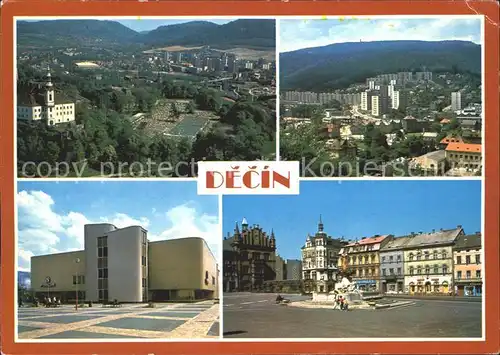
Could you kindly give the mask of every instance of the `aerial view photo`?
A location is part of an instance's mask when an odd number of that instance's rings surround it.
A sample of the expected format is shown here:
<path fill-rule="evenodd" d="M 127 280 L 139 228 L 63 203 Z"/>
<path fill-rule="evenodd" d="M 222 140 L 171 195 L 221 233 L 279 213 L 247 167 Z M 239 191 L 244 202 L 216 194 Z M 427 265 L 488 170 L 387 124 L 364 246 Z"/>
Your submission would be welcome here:
<path fill-rule="evenodd" d="M 382 181 L 365 180 L 329 181 L 301 181 L 300 196 L 224 196 L 223 201 L 223 227 L 225 235 L 223 242 L 223 338 L 359 338 L 480 338 L 482 334 L 484 263 L 481 206 L 481 181 L 460 179 L 449 181 L 423 179 Z M 447 208 L 443 209 L 439 203 L 433 202 L 447 195 Z"/>
<path fill-rule="evenodd" d="M 71 339 L 178 338 L 219 338 L 219 274 L 220 236 L 217 196 L 196 196 L 196 182 L 175 180 L 167 182 L 137 180 L 120 183 L 86 181 L 40 182 L 19 182 L 17 194 L 18 222 L 17 235 L 17 335 L 20 340 Z"/>
<path fill-rule="evenodd" d="M 438 18 L 414 18 L 390 17 L 366 19 L 280 20 L 280 155 L 283 160 L 302 160 L 302 176 L 482 176 L 482 137 L 483 115 L 481 68 L 482 20 L 476 16 L 459 17 L 443 16 Z"/>
<path fill-rule="evenodd" d="M 275 21 L 263 19 L 208 20 L 204 19 L 182 20 L 168 19 L 162 20 L 142 18 L 131 20 L 67 19 L 49 20 L 37 19 L 17 20 L 16 28 L 17 54 L 17 157 L 19 177 L 72 177 L 103 176 L 107 177 L 148 176 L 175 177 L 196 175 L 196 162 L 203 160 L 274 160 L 276 152 Z"/>

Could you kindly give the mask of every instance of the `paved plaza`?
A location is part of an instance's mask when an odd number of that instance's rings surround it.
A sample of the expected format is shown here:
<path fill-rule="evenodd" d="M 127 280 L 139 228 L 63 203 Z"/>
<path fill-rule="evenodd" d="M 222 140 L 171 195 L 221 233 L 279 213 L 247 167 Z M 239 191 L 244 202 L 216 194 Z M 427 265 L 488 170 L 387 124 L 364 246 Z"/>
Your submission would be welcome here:
<path fill-rule="evenodd" d="M 99 305 L 89 308 L 80 308 L 77 312 L 73 306 L 65 305 L 59 308 L 19 308 L 18 313 L 18 339 L 69 339 L 158 338 L 219 338 L 219 304 L 208 302 L 181 304 L 156 304 L 156 308 L 149 308 L 143 304 L 127 305 L 117 308 L 105 308 Z"/>
<path fill-rule="evenodd" d="M 375 337 L 434 338 L 465 337 L 470 338 L 481 337 L 481 326 L 482 303 L 459 300 L 432 300 L 412 299 L 404 306 L 375 310 L 351 310 L 346 312 L 330 309 L 319 309 L 301 308 L 275 304 L 276 294 L 226 293 L 223 298 L 224 338 L 366 338 Z M 294 302 L 311 298 L 298 295 L 283 295 Z"/>

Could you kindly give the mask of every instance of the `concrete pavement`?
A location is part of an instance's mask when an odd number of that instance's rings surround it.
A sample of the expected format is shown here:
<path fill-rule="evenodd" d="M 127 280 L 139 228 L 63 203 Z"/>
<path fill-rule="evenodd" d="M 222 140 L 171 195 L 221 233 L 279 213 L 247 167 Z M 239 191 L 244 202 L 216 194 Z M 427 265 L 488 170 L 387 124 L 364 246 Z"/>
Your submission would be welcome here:
<path fill-rule="evenodd" d="M 230 338 L 379 338 L 397 337 L 416 338 L 481 337 L 481 320 L 482 306 L 480 302 L 411 299 L 409 303 L 403 306 L 376 310 L 353 310 L 346 312 L 327 309 L 311 309 L 292 307 L 275 304 L 276 294 L 229 293 L 224 295 L 223 302 L 223 336 Z M 282 295 L 294 301 L 308 299 L 306 296 L 294 295 Z"/>

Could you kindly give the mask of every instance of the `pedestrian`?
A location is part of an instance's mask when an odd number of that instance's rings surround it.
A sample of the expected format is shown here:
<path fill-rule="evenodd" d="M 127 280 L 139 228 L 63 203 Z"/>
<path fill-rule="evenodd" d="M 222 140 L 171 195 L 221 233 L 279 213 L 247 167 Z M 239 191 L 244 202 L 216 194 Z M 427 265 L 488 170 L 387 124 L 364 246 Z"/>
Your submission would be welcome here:
<path fill-rule="evenodd" d="M 339 310 L 342 310 L 342 303 L 343 297 L 341 296 L 340 295 L 337 299 L 337 306 Z"/>
<path fill-rule="evenodd" d="M 344 311 L 348 311 L 348 303 L 347 299 L 344 298 L 343 301 L 343 309 Z"/>

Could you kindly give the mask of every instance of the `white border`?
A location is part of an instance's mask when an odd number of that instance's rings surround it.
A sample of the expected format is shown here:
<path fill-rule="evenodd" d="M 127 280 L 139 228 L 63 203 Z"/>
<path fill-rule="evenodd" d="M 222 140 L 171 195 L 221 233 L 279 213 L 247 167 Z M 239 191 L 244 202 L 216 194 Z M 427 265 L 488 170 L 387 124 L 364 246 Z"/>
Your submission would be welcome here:
<path fill-rule="evenodd" d="M 17 229 L 18 211 L 16 202 L 17 196 L 17 119 L 14 119 L 14 208 L 15 240 L 14 311 L 14 343 L 98 343 L 175 342 L 317 342 L 409 342 L 440 342 L 444 341 L 459 342 L 475 342 L 485 341 L 485 308 L 486 268 L 482 267 L 483 277 L 482 308 L 482 338 L 334 338 L 330 339 L 326 338 L 262 338 L 244 339 L 237 338 L 223 339 L 223 261 L 220 260 L 219 304 L 220 310 L 220 332 L 219 339 L 134 339 L 67 339 L 63 340 L 37 339 L 18 339 L 17 285 L 18 281 L 17 272 L 18 258 Z M 371 180 L 375 181 L 398 180 L 481 180 L 482 200 L 482 265 L 486 263 L 484 251 L 485 247 L 484 227 L 485 197 L 485 183 L 484 179 L 485 165 L 485 145 L 484 136 L 486 123 L 484 119 L 485 111 L 485 73 L 484 68 L 485 54 L 484 35 L 485 19 L 483 15 L 386 15 L 372 16 L 368 15 L 358 16 L 347 15 L 343 16 L 327 16 L 327 19 L 349 18 L 356 19 L 373 19 L 402 18 L 413 19 L 428 18 L 481 19 L 481 29 L 482 105 L 482 113 L 483 117 L 482 132 L 483 169 L 481 177 L 397 178 L 390 177 L 378 178 L 365 177 L 361 178 L 301 178 L 300 181 L 342 181 Z M 324 20 L 326 16 L 173 16 L 169 17 L 161 16 L 99 16 L 95 17 L 83 16 L 64 16 L 64 19 L 149 20 L 166 20 L 170 19 L 187 20 L 216 20 L 245 18 L 246 19 L 276 19 L 276 113 L 277 117 L 276 136 L 276 160 L 280 159 L 279 146 L 280 101 L 279 82 L 279 37 L 279 26 L 280 20 Z M 135 181 L 139 180 L 168 181 L 192 181 L 196 178 L 131 178 L 109 179 L 98 177 L 94 178 L 31 179 L 23 178 L 18 180 L 29 182 L 55 182 L 62 181 L 66 182 L 91 181 Z M 60 16 L 21 16 L 13 18 L 14 70 L 13 69 L 14 115 L 17 111 L 17 46 L 16 25 L 18 20 L 61 20 Z M 223 212 L 222 196 L 219 196 L 219 226 L 221 233 L 221 242 L 223 238 L 222 210 Z M 222 259 L 223 248 L 221 248 L 219 259 Z"/>

